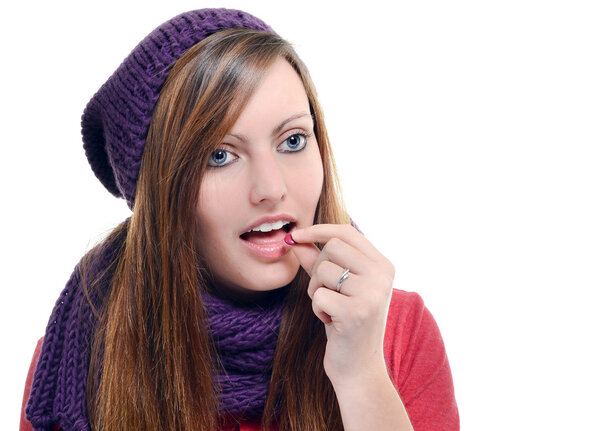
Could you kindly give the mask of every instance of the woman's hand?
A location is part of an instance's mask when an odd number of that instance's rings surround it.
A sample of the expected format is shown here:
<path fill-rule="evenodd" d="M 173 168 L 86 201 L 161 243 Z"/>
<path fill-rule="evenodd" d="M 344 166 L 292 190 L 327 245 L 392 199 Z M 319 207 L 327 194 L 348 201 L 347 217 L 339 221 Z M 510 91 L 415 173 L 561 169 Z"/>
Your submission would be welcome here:
<path fill-rule="evenodd" d="M 334 385 L 343 383 L 372 381 L 387 373 L 383 352 L 383 341 L 395 270 L 391 262 L 380 253 L 365 237 L 349 224 L 321 224 L 292 231 L 292 238 L 297 244 L 292 247 L 292 251 L 311 278 L 307 292 L 312 300 L 313 310 L 317 317 L 324 322 L 328 341 L 324 361 L 325 372 Z M 339 293 L 335 289 L 346 267 L 350 270 L 349 276 L 343 281 Z M 313 243 L 325 244 L 320 251 Z"/>

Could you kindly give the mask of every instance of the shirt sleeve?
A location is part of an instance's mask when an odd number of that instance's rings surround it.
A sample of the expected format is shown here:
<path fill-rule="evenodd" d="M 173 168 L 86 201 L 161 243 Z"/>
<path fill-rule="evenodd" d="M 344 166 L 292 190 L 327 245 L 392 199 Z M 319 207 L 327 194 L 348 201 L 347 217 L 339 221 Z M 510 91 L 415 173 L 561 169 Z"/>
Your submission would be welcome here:
<path fill-rule="evenodd" d="M 394 289 L 389 310 L 384 345 L 384 351 L 391 378 L 403 402 L 415 431 L 452 431 L 459 430 L 459 417 L 454 392 L 452 377 L 443 341 L 438 327 L 433 317 L 418 294 Z"/>

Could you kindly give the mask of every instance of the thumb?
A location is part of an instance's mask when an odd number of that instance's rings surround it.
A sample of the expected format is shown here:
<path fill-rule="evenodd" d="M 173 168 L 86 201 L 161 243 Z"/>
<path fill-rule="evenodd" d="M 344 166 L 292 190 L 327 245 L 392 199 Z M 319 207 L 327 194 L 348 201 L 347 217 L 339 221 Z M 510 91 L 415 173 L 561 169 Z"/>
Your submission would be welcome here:
<path fill-rule="evenodd" d="M 298 260 L 303 269 L 307 272 L 309 276 L 312 276 L 312 269 L 315 262 L 318 256 L 321 251 L 317 246 L 312 243 L 298 243 L 292 240 L 294 244 L 291 246 L 291 250 L 294 254 Z M 286 243 L 290 243 L 286 241 Z"/>

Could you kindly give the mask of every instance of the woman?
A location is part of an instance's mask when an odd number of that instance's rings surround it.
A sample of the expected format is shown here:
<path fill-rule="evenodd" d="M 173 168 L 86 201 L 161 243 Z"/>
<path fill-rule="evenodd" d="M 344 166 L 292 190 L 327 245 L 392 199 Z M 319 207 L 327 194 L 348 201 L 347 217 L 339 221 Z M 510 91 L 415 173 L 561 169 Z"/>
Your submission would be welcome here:
<path fill-rule="evenodd" d="M 182 14 L 160 26 L 137 46 L 89 103 L 82 118 L 83 145 L 94 172 L 110 192 L 125 199 L 134 213 L 82 259 L 57 302 L 42 342 L 38 343 L 25 391 L 26 417 L 22 419 L 21 429 L 221 429 L 360 430 L 459 429 L 449 366 L 437 326 L 417 295 L 392 289 L 394 267 L 358 230 L 344 211 L 321 108 L 307 70 L 289 44 L 258 19 L 241 11 L 209 8 Z"/>

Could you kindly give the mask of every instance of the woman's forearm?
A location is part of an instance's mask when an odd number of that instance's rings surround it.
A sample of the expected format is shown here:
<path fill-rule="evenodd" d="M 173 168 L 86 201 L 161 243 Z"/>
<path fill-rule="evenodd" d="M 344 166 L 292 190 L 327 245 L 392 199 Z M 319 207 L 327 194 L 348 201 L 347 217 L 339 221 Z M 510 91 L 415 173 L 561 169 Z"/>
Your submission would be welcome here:
<path fill-rule="evenodd" d="M 359 377 L 355 380 L 347 380 L 334 384 L 334 387 L 340 408 L 345 431 L 362 431 L 366 430 L 391 431 L 412 431 L 413 429 L 403 403 L 386 371 L 379 371 L 368 375 Z"/>

